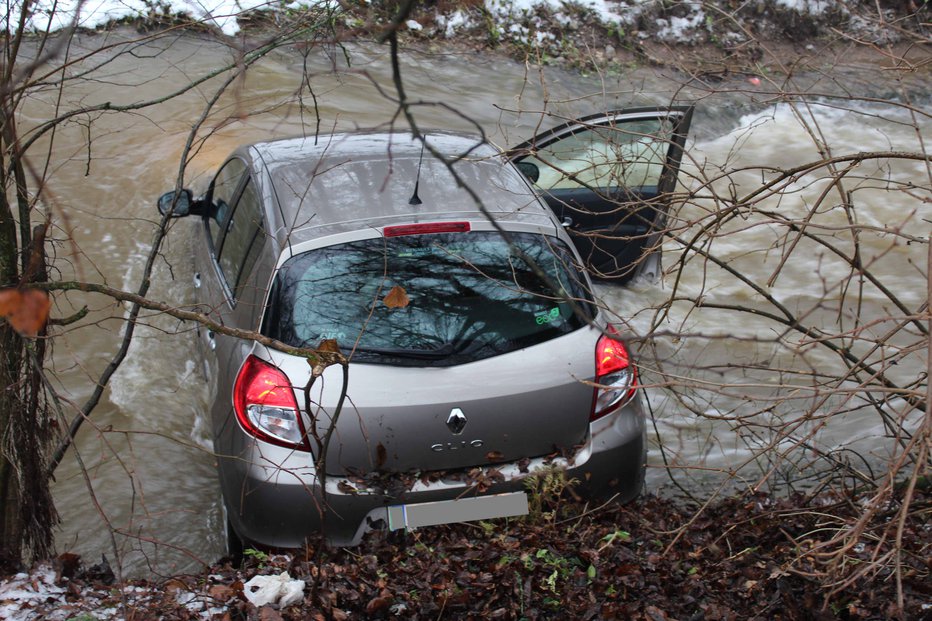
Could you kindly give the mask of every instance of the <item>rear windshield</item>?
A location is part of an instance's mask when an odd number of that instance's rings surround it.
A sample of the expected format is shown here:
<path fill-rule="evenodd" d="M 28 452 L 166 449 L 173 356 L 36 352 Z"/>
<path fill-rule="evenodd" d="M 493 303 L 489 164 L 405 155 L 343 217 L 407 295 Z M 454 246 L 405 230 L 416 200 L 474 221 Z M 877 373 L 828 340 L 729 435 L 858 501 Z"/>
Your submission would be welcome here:
<path fill-rule="evenodd" d="M 558 239 L 534 234 L 512 234 L 512 247 L 498 233 L 477 231 L 371 239 L 326 247 L 295 256 L 283 265 L 273 286 L 271 302 L 262 332 L 293 346 L 314 347 L 323 339 L 336 339 L 345 354 L 354 350 L 353 360 L 360 362 L 438 366 L 461 364 L 537 344 L 583 327 L 594 312 L 584 279 L 572 264 L 572 256 Z"/>

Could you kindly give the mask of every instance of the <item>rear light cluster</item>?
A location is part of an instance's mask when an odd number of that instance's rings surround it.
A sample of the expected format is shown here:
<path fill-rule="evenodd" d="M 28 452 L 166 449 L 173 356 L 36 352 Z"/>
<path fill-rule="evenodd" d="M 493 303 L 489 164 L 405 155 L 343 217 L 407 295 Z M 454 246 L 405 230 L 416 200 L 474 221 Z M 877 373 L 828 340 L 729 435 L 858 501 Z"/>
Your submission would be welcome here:
<path fill-rule="evenodd" d="M 622 342 L 614 338 L 619 332 L 609 324 L 606 329 L 606 333 L 599 340 L 596 347 L 596 372 L 595 383 L 599 385 L 595 390 L 590 420 L 596 420 L 618 409 L 633 397 L 637 388 L 637 373 L 628 351 Z"/>
<path fill-rule="evenodd" d="M 277 445 L 304 451 L 310 451 L 291 383 L 280 369 L 254 356 L 249 356 L 244 363 L 235 381 L 233 393 L 234 408 L 238 421 L 247 432 L 258 438 Z"/>

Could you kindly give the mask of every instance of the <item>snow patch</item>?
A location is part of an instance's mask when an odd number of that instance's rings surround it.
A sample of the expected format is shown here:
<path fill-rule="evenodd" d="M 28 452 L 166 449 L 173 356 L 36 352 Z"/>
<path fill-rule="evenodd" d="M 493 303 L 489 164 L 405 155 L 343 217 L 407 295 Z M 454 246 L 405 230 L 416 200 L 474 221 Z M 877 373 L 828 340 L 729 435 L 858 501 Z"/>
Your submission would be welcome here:
<path fill-rule="evenodd" d="M 30 614 L 29 609 L 39 604 L 53 600 L 59 600 L 68 590 L 55 584 L 56 573 L 49 565 L 40 565 L 31 574 L 23 573 L 16 574 L 11 578 L 0 583 L 0 618 L 19 621 L 27 621 L 37 617 Z"/>
<path fill-rule="evenodd" d="M 94 28 L 113 20 L 149 16 L 153 3 L 141 0 L 39 0 L 33 6 L 26 26 L 37 31 L 58 30 L 75 25 L 86 28 Z M 183 13 L 206 25 L 213 26 L 230 36 L 239 32 L 237 16 L 247 11 L 263 9 L 282 10 L 296 4 L 294 0 L 271 1 L 267 0 L 166 0 L 158 5 L 165 7 L 172 14 Z M 9 18 L 14 25 L 18 20 L 21 1 L 14 2 Z M 0 23 L 5 28 L 7 24 L 4 18 Z"/>
<path fill-rule="evenodd" d="M 805 14 L 818 15 L 822 14 L 830 7 L 831 3 L 827 0 L 775 0 L 775 5 L 788 10 L 794 10 L 801 14 Z"/>
<path fill-rule="evenodd" d="M 659 30 L 656 36 L 662 40 L 680 42 L 690 42 L 695 40 L 699 34 L 698 31 L 702 26 L 705 20 L 705 13 L 699 4 L 691 4 L 690 8 L 693 12 L 689 15 L 685 17 L 673 17 L 668 20 L 661 18 L 656 20 Z"/>
<path fill-rule="evenodd" d="M 472 22 L 467 14 L 463 10 L 458 10 L 449 15 L 438 15 L 436 21 L 442 33 L 445 38 L 451 38 L 461 29 L 472 27 Z"/>

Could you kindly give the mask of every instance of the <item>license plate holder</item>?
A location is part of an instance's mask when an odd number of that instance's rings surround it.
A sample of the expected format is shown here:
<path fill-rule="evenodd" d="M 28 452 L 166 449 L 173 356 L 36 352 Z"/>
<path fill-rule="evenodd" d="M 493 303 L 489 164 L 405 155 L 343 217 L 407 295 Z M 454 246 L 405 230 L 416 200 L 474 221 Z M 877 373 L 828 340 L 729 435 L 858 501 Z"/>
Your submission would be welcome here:
<path fill-rule="evenodd" d="M 405 529 L 410 530 L 426 526 L 526 515 L 529 511 L 526 492 L 513 492 L 500 494 L 462 498 L 449 500 L 388 506 L 388 516 L 389 530 Z"/>

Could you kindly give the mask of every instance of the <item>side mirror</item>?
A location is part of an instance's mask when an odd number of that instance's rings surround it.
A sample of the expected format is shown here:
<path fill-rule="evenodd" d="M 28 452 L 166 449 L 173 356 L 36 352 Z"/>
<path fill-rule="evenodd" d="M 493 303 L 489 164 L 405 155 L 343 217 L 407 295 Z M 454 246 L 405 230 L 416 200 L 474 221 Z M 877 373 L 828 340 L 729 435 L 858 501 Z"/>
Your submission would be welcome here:
<path fill-rule="evenodd" d="M 173 217 L 183 217 L 188 216 L 191 212 L 192 194 L 190 190 L 184 189 L 179 194 L 174 191 L 167 192 L 161 195 L 158 200 L 158 209 L 161 215 L 165 215 L 170 212 Z"/>
<path fill-rule="evenodd" d="M 158 200 L 158 210 L 163 216 L 171 210 L 172 217 L 184 217 L 190 215 L 204 215 L 204 201 L 194 199 L 192 193 L 189 189 L 183 189 L 179 194 L 174 191 L 167 192 L 160 196 Z"/>
<path fill-rule="evenodd" d="M 540 177 L 540 171 L 538 166 L 532 162 L 520 161 L 515 163 L 519 171 L 533 183 L 537 183 Z"/>

